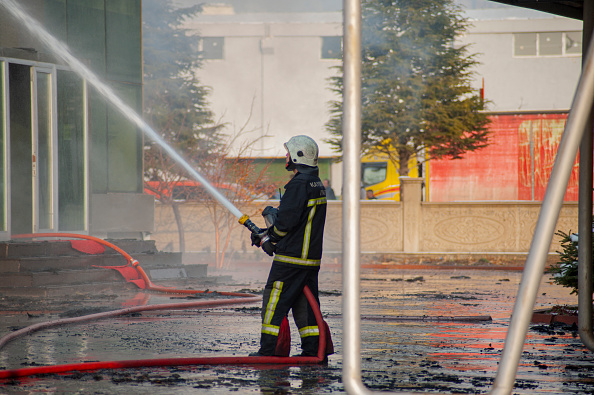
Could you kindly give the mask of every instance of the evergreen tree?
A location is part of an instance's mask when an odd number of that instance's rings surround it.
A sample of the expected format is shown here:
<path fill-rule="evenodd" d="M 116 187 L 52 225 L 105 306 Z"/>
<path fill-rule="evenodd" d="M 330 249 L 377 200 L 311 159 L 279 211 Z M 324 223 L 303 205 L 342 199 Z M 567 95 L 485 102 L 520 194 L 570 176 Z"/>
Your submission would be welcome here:
<path fill-rule="evenodd" d="M 200 84 L 193 71 L 200 66 L 200 53 L 198 49 L 199 37 L 189 35 L 181 26 L 184 19 L 193 15 L 200 10 L 199 6 L 180 9 L 174 7 L 171 0 L 144 0 L 143 8 L 144 113 L 151 125 L 171 144 L 199 166 L 201 158 L 206 158 L 218 148 L 219 133 L 222 127 L 214 122 L 213 113 L 209 110 L 207 101 L 208 89 Z M 147 168 L 148 174 L 154 178 L 155 169 Z M 147 149 L 157 148 L 151 142 L 147 142 Z"/>
<path fill-rule="evenodd" d="M 195 168 L 208 179 L 207 172 L 212 162 L 217 162 L 219 154 L 222 150 L 222 125 L 215 123 L 213 113 L 209 110 L 207 101 L 208 89 L 200 84 L 193 71 L 200 66 L 199 38 L 188 34 L 181 26 L 184 20 L 199 11 L 200 7 L 180 8 L 173 7 L 172 0 L 143 0 L 143 48 L 144 74 L 143 97 L 145 119 L 153 128 Z M 158 181 L 159 187 L 152 190 L 163 204 L 171 204 L 177 221 L 180 241 L 180 250 L 184 251 L 183 226 L 178 206 L 171 193 L 173 184 L 188 177 L 186 172 L 155 143 L 149 139 L 145 141 L 144 158 L 144 173 L 145 181 Z"/>
<path fill-rule="evenodd" d="M 472 68 L 476 63 L 474 55 L 469 55 L 466 46 L 454 47 L 454 38 L 464 33 L 468 24 L 461 14 L 461 10 L 450 0 L 362 0 L 362 154 L 386 154 L 398 166 L 400 175 L 408 175 L 408 164 L 411 157 L 421 159 L 444 158 L 459 159 L 467 151 L 473 151 L 484 147 L 488 144 L 487 117 L 483 111 L 486 103 L 470 86 Z M 342 102 L 331 102 L 332 117 L 326 126 L 333 137 L 327 141 L 340 153 L 342 146 Z M 333 91 L 342 94 L 342 77 L 333 77 L 331 81 Z"/>

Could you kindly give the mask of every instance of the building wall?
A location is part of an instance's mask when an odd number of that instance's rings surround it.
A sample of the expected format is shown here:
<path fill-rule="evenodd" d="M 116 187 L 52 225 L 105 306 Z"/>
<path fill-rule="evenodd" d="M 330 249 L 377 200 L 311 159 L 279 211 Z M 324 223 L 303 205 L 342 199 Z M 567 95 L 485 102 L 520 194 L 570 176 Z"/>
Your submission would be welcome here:
<path fill-rule="evenodd" d="M 247 140 L 258 140 L 254 147 L 254 155 L 285 157 L 283 143 L 295 134 L 306 134 L 316 139 L 320 145 L 320 156 L 335 155 L 322 140 L 329 137 L 324 125 L 329 120 L 328 101 L 338 99 L 329 89 L 328 78 L 338 73 L 333 67 L 341 65 L 341 59 L 321 59 L 323 37 L 340 37 L 342 33 L 341 13 L 292 14 L 199 15 L 186 26 L 202 37 L 223 37 L 223 59 L 207 59 L 197 73 L 202 83 L 213 88 L 209 98 L 214 111 L 222 122 L 229 122 L 231 133 L 236 133 L 243 129 L 244 134 L 236 143 L 241 144 Z"/>
<path fill-rule="evenodd" d="M 498 254 L 527 254 L 535 228 L 541 206 L 540 202 L 446 202 L 440 203 L 420 202 L 420 179 L 412 179 L 416 193 L 408 200 L 402 202 L 388 201 L 361 201 L 361 250 L 362 254 L 397 254 L 401 253 L 418 254 L 426 253 L 459 254 L 477 253 Z M 216 251 L 216 236 L 214 230 L 212 211 L 203 205 L 195 203 L 188 203 L 181 206 L 185 232 L 186 252 L 212 253 Z M 160 250 L 179 251 L 178 234 L 171 207 L 156 204 L 155 229 L 151 236 Z M 229 224 L 232 230 L 228 238 L 228 228 L 223 226 L 219 241 L 222 245 L 228 242 L 225 251 L 227 257 L 245 254 L 264 254 L 251 245 L 249 231 L 237 223 L 237 218 L 229 217 Z M 342 252 L 342 201 L 329 201 L 324 237 L 324 251 L 326 255 Z M 576 231 L 578 204 L 573 202 L 566 202 L 563 207 L 555 228 L 565 232 Z M 272 202 L 256 201 L 241 208 L 258 226 L 265 226 L 259 211 Z M 549 252 L 553 254 L 560 249 L 559 238 L 554 236 Z"/>
<path fill-rule="evenodd" d="M 544 196 L 568 114 L 563 111 L 553 113 L 495 114 L 490 116 L 491 123 L 489 127 L 492 133 L 489 146 L 478 151 L 465 153 L 463 160 L 432 160 L 427 164 L 429 179 L 429 201 L 436 202 L 480 200 L 542 200 Z M 579 165 L 576 157 L 564 201 L 578 201 L 578 189 Z"/>
<path fill-rule="evenodd" d="M 566 110 L 570 108 L 581 70 L 581 54 L 573 54 L 542 56 L 519 56 L 514 53 L 514 38 L 517 33 L 566 32 L 582 33 L 582 22 L 570 19 L 552 16 L 548 18 L 530 19 L 525 18 L 501 20 L 473 20 L 468 32 L 458 40 L 458 45 L 469 45 L 469 52 L 478 54 L 477 59 L 480 64 L 476 68 L 476 73 L 473 84 L 477 90 L 481 88 L 484 78 L 484 98 L 489 101 L 488 110 L 493 112 L 508 111 L 537 111 Z"/>

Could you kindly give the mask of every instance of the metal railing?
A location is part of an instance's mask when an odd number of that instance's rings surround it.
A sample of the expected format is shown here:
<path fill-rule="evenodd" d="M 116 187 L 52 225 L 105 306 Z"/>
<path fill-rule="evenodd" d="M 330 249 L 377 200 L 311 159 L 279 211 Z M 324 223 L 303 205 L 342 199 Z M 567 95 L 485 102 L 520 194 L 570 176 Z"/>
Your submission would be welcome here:
<path fill-rule="evenodd" d="M 593 273 L 592 242 L 592 212 L 593 206 L 592 202 L 593 180 L 593 135 L 594 117 L 592 112 L 587 121 L 580 148 L 579 169 L 579 198 L 578 231 L 579 235 L 578 244 L 578 280 L 579 284 L 578 293 L 578 332 L 584 345 L 594 352 L 594 339 L 592 318 L 593 314 L 592 298 L 593 290 L 593 284 L 592 277 Z M 594 0 L 583 0 L 583 7 L 584 22 L 583 29 L 583 44 L 591 43 L 594 24 Z"/>
<path fill-rule="evenodd" d="M 360 184 L 361 82 L 361 8 L 359 0 L 344 0 L 344 86 L 343 109 L 343 191 L 343 247 L 343 383 L 347 392 L 351 394 L 372 394 L 362 382 L 360 363 L 360 257 L 360 211 L 359 190 Z M 574 161 L 591 113 L 594 96 L 594 66 L 592 56 L 592 43 L 590 43 L 580 79 L 542 205 L 516 300 L 493 388 L 491 394 L 510 394 L 512 389 L 542 275 Z M 585 269 L 580 264 L 580 274 L 587 284 L 580 294 L 580 336 L 587 339 L 584 343 L 592 338 L 592 270 L 589 264 Z M 580 250 L 589 250 L 591 264 L 591 222 L 586 233 L 590 235 L 590 243 Z M 582 317 L 582 308 L 589 310 L 589 315 Z M 592 197 L 592 187 L 589 192 L 590 208 Z M 588 149 L 591 162 L 592 144 Z M 591 186 L 592 172 L 584 176 L 589 177 Z M 589 293 L 589 301 L 581 294 Z M 591 208 L 588 216 L 592 220 Z"/>

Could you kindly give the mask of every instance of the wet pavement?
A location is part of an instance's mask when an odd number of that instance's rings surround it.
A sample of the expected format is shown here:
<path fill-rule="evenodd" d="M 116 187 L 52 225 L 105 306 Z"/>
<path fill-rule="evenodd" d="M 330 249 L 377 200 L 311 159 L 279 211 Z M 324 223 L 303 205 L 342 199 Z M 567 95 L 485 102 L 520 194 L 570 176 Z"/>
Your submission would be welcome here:
<path fill-rule="evenodd" d="M 371 390 L 483 394 L 489 392 L 496 372 L 521 274 L 517 271 L 454 269 L 410 269 L 362 269 L 361 274 L 361 362 L 363 383 Z M 16 339 L 0 350 L 0 368 L 7 369 L 64 363 L 178 357 L 243 356 L 258 349 L 260 304 L 216 308 L 146 312 L 81 324 L 51 328 Z M 194 366 L 113 370 L 0 380 L 0 393 L 15 394 L 50 393 L 144 394 L 227 393 L 308 394 L 345 392 L 341 380 L 342 362 L 341 273 L 335 268 L 324 268 L 320 274 L 322 312 L 331 329 L 336 353 L 329 357 L 328 365 L 292 367 L 258 366 Z M 529 330 L 513 394 L 594 394 L 594 355 L 581 344 L 574 327 L 533 324 Z M 42 300 L 0 297 L 0 336 L 26 326 L 59 318 L 139 305 L 191 301 L 186 297 L 140 292 L 127 286 L 99 294 L 72 294 Z M 209 273 L 218 283 L 161 283 L 186 288 L 260 293 L 269 268 L 261 264 L 244 271 Z M 561 286 L 551 284 L 546 274 L 541 284 L 535 309 L 577 303 L 577 297 Z M 292 355 L 299 353 L 298 334 L 291 319 L 293 343 Z"/>

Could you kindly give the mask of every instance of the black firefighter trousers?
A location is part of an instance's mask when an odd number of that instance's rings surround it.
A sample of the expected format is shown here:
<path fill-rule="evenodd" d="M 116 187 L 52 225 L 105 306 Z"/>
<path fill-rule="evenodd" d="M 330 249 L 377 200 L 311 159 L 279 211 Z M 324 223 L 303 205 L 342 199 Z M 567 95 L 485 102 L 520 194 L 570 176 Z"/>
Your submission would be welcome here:
<path fill-rule="evenodd" d="M 318 286 L 318 277 L 319 267 L 313 268 L 301 268 L 295 265 L 287 265 L 273 261 L 263 295 L 261 346 L 259 353 L 263 355 L 274 355 L 282 322 L 292 308 L 294 320 L 299 330 L 303 355 L 316 356 L 318 351 L 319 337 L 319 329 L 312 309 L 303 292 L 304 285 L 308 285 L 319 307 Z"/>

